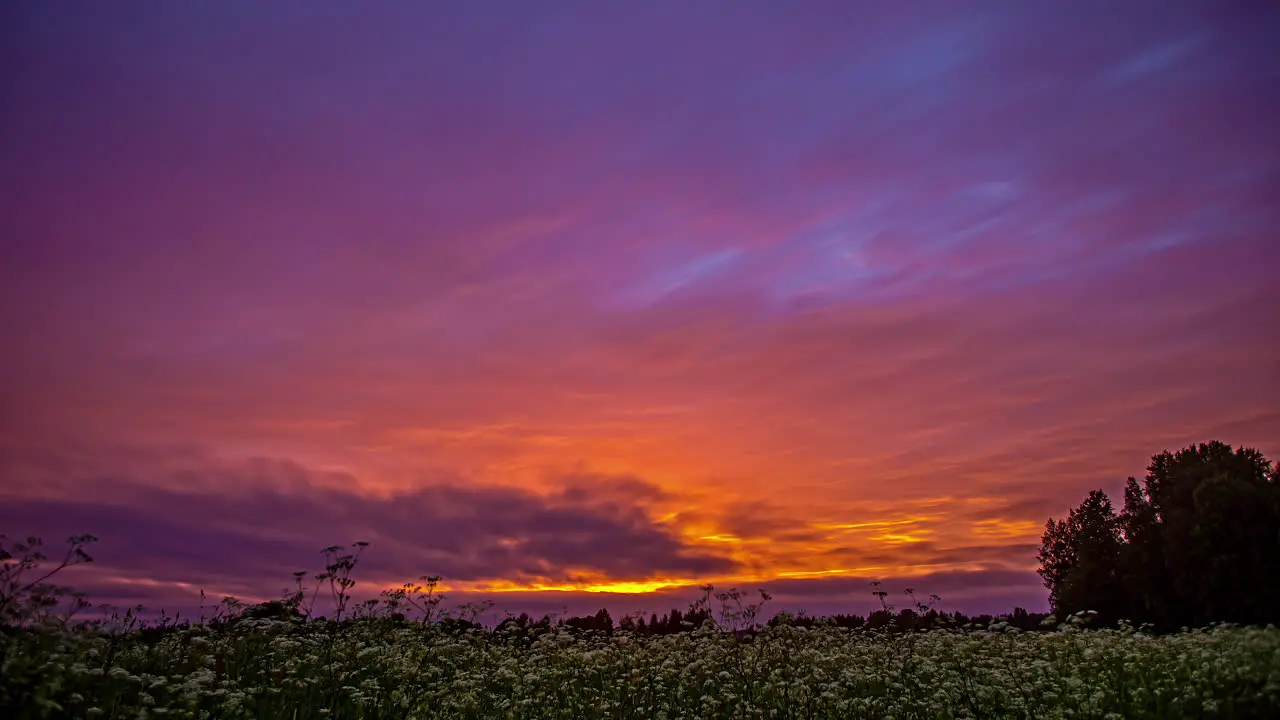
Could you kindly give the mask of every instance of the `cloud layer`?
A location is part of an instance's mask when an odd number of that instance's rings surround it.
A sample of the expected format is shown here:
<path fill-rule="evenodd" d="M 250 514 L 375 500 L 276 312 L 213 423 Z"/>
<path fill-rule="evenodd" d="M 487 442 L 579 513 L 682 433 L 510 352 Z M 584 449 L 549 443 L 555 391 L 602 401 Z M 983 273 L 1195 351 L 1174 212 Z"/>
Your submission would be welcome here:
<path fill-rule="evenodd" d="M 465 588 L 643 587 L 664 581 L 770 583 L 793 603 L 821 602 L 872 577 L 928 579 L 966 604 L 1044 601 L 1033 567 L 1040 526 L 1095 487 L 1115 488 L 1159 450 L 1214 438 L 1280 455 L 1276 267 L 1280 265 L 1280 162 L 1273 129 L 1280 114 L 1275 9 L 1191 2 L 1073 3 L 1069 9 L 1022 3 L 906 3 L 887 10 L 821 0 L 792 7 L 763 3 L 530 4 L 489 2 L 352 11 L 327 1 L 287 12 L 239 2 L 160 8 L 133 3 L 2 9 L 0 40 L 15 59 L 0 71 L 6 109 L 0 114 L 0 313 L 0 457 L 6 530 L 100 534 L 119 591 L 124 578 L 217 585 L 268 593 L 320 547 L 360 535 L 375 542 L 369 570 L 390 582 L 438 571 Z"/>

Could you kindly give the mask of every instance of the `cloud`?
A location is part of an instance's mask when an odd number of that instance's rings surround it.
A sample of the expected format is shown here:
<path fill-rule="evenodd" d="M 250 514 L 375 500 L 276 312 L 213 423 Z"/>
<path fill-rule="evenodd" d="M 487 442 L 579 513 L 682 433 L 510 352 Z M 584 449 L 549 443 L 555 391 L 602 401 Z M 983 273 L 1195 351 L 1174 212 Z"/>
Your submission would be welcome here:
<path fill-rule="evenodd" d="M 984 577 L 1010 561 L 1015 567 L 1029 550 L 1026 546 L 944 547 L 930 541 L 912 545 L 910 556 L 868 554 L 867 547 L 836 547 L 826 552 L 832 562 L 883 563 L 878 574 L 769 580 L 778 565 L 805 559 L 785 555 L 830 539 L 830 532 L 803 520 L 785 519 L 784 508 L 753 504 L 727 509 L 719 519 L 721 530 L 779 546 L 776 557 L 755 552 L 745 564 L 733 557 L 733 546 L 693 541 L 680 531 L 707 519 L 695 515 L 656 522 L 651 509 L 680 499 L 638 478 L 576 475 L 563 478 L 558 491 L 540 494 L 513 487 L 439 484 L 373 496 L 354 492 L 354 478 L 311 470 L 287 460 L 215 461 L 199 452 L 152 451 L 144 466 L 172 468 L 167 474 L 127 472 L 65 478 L 74 489 L 68 496 L 39 498 L 7 493 L 0 514 L 0 524 L 12 534 L 41 534 L 53 548 L 59 538 L 90 531 L 101 539 L 92 549 L 97 562 L 70 570 L 64 580 L 99 602 L 194 611 L 200 590 L 207 592 L 207 606 L 226 594 L 250 600 L 274 597 L 289 586 L 293 570 L 320 570 L 319 547 L 365 539 L 372 544 L 360 560 L 361 598 L 422 574 L 442 574 L 456 602 L 487 600 L 514 612 L 558 610 L 560 604 L 584 611 L 606 601 L 614 608 L 659 608 L 655 603 L 688 604 L 694 584 L 714 579 L 726 588 L 745 572 L 758 573 L 748 584 L 778 593 L 785 607 L 830 607 L 832 611 L 860 607 L 859 598 L 836 601 L 876 578 L 953 589 L 957 582 L 934 582 L 937 571 L 899 576 L 900 571 L 951 564 L 986 564 L 987 570 L 968 571 L 969 589 L 986 587 Z M 517 588 L 599 585 L 664 577 L 679 587 L 647 595 L 557 590 L 543 597 Z M 145 450 L 101 454 L 105 459 L 147 456 Z"/>
<path fill-rule="evenodd" d="M 366 539 L 379 549 L 366 560 L 367 571 L 388 579 L 412 579 L 405 573 L 442 574 L 454 582 L 501 581 L 527 584 L 562 584 L 576 574 L 600 580 L 726 574 L 735 569 L 733 561 L 687 545 L 669 529 L 650 518 L 635 498 L 660 496 L 659 491 L 635 479 L 572 478 L 565 491 L 543 496 L 519 488 L 439 484 L 377 498 L 305 480 L 312 472 L 289 462 L 223 465 L 207 470 L 224 483 L 218 493 L 181 484 L 199 469 L 163 479 L 170 486 L 101 476 L 76 480 L 85 491 L 60 499 L 7 498 L 0 524 L 57 538 L 88 531 L 99 536 L 106 565 L 119 575 L 181 582 L 254 583 L 288 579 L 292 564 L 319 565 L 318 548 Z"/>
<path fill-rule="evenodd" d="M 387 576 L 422 572 L 553 584 L 593 573 L 615 579 L 726 574 L 755 582 L 784 574 L 884 566 L 886 573 L 1026 572 L 1036 526 L 1097 486 L 1115 488 L 1158 450 L 1217 437 L 1280 456 L 1275 322 L 1277 227 L 1273 11 L 1152 1 L 1118 13 L 1106 2 L 1061 8 L 1015 3 L 867 8 L 851 3 L 667 10 L 656 6 L 385 8 L 333 23 L 331 8 L 286 13 L 235 2 L 122 14 L 89 3 L 75 11 L 10 10 L 0 32 L 19 61 L 0 70 L 15 110 L 0 117 L 1 185 L 0 339 L 7 351 L 0 381 L 0 483 L 16 506 L 133 531 L 132 573 L 168 533 L 189 533 L 192 543 L 154 558 L 155 575 L 177 576 L 208 560 L 210 581 L 237 582 L 216 547 L 249 564 L 249 586 L 344 534 L 378 530 Z"/>

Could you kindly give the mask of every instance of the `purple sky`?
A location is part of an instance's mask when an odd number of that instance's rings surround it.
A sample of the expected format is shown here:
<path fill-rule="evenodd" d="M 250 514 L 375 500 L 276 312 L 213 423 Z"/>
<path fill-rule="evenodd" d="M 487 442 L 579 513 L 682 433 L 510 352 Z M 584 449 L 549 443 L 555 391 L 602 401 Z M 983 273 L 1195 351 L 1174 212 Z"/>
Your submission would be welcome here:
<path fill-rule="evenodd" d="M 1114 491 L 1159 451 L 1215 438 L 1280 458 L 1280 288 L 1280 8 L 1263 2 L 628 2 L 246 3 L 6 3 L 0 14 L 0 532 L 100 536 L 99 563 L 67 578 L 104 600 L 181 605 L 195 592 L 271 597 L 327 545 L 368 539 L 364 590 L 438 572 L 461 598 L 491 591 L 503 608 L 596 608 L 603 600 L 584 591 L 677 588 L 641 596 L 604 596 L 613 607 L 664 610 L 699 582 L 775 589 L 780 607 L 867 610 L 870 578 L 940 594 L 950 609 L 1045 608 L 1034 556 L 1045 519 L 1063 514 L 1095 486 Z"/>

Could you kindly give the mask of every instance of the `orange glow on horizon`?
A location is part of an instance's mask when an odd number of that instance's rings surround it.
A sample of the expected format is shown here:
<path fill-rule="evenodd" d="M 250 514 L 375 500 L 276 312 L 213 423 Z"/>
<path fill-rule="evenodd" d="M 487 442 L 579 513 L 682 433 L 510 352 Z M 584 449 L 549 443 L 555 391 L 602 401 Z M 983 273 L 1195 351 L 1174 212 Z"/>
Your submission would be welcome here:
<path fill-rule="evenodd" d="M 526 585 L 508 582 L 476 583 L 469 588 L 474 591 L 498 593 L 537 592 L 575 592 L 598 593 L 641 594 L 667 589 L 697 586 L 706 582 L 692 579 L 666 579 L 650 581 L 606 581 L 577 584 L 533 583 Z"/>

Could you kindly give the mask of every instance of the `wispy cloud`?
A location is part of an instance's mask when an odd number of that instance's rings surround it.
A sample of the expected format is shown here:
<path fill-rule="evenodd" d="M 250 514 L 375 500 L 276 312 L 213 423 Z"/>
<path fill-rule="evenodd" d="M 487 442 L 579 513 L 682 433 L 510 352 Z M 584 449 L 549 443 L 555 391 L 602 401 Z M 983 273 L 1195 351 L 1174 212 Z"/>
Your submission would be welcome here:
<path fill-rule="evenodd" d="M 268 561 L 243 579 L 253 585 L 320 541 L 302 527 L 389 533 L 379 573 L 442 572 L 460 582 L 498 579 L 550 586 L 708 576 L 753 583 L 794 576 L 795 602 L 832 575 L 922 576 L 983 602 L 1044 596 L 1031 570 L 1036 526 L 1098 485 L 1114 488 L 1158 450 L 1215 437 L 1280 456 L 1275 320 L 1280 178 L 1272 120 L 1279 105 L 1273 10 L 1177 2 L 1112 4 L 910 3 L 870 10 L 856 3 L 643 5 L 474 3 L 447 8 L 375 8 L 355 15 L 328 2 L 289 12 L 234 1 L 200 8 L 5 8 L 0 39 L 18 61 L 0 70 L 6 110 L 0 117 L 0 343 L 0 460 L 11 522 L 38 517 L 62 531 L 124 534 L 118 561 L 162 584 L 209 561 L 212 582 L 236 581 L 213 547 Z M 437 514 L 447 504 L 501 519 L 469 524 Z M 420 556 L 420 522 L 434 522 L 438 554 Z M 170 531 L 189 539 L 161 548 Z"/>

